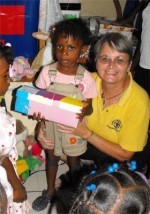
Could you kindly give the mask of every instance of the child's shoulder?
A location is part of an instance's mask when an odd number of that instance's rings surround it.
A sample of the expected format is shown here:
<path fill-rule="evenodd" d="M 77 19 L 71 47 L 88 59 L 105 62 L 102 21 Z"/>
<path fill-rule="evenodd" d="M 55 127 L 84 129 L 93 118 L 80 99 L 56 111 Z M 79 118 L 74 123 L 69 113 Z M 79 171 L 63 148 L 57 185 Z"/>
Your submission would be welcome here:
<path fill-rule="evenodd" d="M 40 74 L 41 73 L 45 75 L 49 73 L 48 72 L 51 70 L 53 70 L 49 64 L 44 66 L 41 68 Z"/>

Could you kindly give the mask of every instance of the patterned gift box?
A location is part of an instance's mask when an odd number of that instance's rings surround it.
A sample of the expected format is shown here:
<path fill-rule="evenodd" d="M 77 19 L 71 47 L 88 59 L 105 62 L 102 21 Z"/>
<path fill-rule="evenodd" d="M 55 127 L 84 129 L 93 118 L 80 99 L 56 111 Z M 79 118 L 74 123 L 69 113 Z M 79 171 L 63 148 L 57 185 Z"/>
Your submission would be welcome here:
<path fill-rule="evenodd" d="M 45 117 L 45 119 L 59 123 L 67 125 L 72 127 L 76 127 L 78 123 L 78 121 L 76 113 L 80 112 L 81 108 L 82 109 L 83 105 L 82 101 L 69 97 L 64 96 L 60 94 L 49 92 L 45 90 L 34 88 L 36 87 L 28 86 L 25 85 L 17 89 L 15 97 L 16 101 L 15 102 L 15 111 L 28 115 L 34 115 L 32 114 L 36 112 L 36 113 L 41 112 L 41 115 Z"/>

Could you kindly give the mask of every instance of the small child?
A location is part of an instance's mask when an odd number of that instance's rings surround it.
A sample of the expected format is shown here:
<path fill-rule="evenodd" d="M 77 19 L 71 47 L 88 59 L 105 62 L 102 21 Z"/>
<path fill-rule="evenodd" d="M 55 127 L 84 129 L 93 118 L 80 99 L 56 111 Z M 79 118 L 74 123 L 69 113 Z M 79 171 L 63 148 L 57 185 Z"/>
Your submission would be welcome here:
<path fill-rule="evenodd" d="M 35 83 L 38 88 L 45 89 L 52 92 L 79 99 L 84 101 L 85 107 L 83 107 L 82 112 L 77 115 L 80 120 L 83 120 L 84 115 L 88 115 L 92 113 L 92 98 L 98 95 L 95 86 L 95 81 L 91 75 L 91 73 L 84 68 L 79 64 L 80 57 L 83 57 L 84 53 L 86 53 L 89 46 L 92 38 L 91 33 L 87 25 L 83 20 L 79 18 L 80 19 L 68 20 L 64 20 L 57 23 L 53 29 L 51 33 L 51 40 L 53 48 L 54 56 L 56 63 L 50 65 L 44 66 L 40 73 L 38 78 Z M 87 147 L 87 143 L 86 139 L 81 139 L 80 137 L 71 135 L 70 134 L 60 133 L 57 129 L 57 124 L 53 122 L 46 122 L 46 138 L 50 140 L 55 145 L 53 149 L 47 147 L 46 151 L 47 157 L 46 163 L 47 189 L 43 191 L 42 196 L 40 196 L 34 201 L 32 205 L 33 209 L 38 211 L 42 210 L 46 208 L 49 202 L 51 202 L 55 195 L 55 185 L 56 175 L 58 167 L 58 161 L 60 160 L 60 156 L 64 153 L 66 154 L 68 163 L 70 169 L 71 175 L 71 181 L 74 186 L 77 181 L 79 176 L 80 166 L 80 161 L 78 156 L 82 154 L 86 151 Z M 40 141 L 41 145 L 44 142 Z"/>
<path fill-rule="evenodd" d="M 16 161 L 18 157 L 16 147 L 16 123 L 15 118 L 14 118 L 9 114 L 7 112 L 5 107 L 4 96 L 7 91 L 10 84 L 9 74 L 9 65 L 12 64 L 13 60 L 13 51 L 11 47 L 6 45 L 0 44 L 0 182 L 1 184 L 4 188 L 7 196 L 7 200 L 2 203 L 6 203 L 7 207 L 7 214 L 17 214 L 15 213 L 25 214 L 29 213 L 29 208 L 30 208 L 29 204 L 27 200 L 27 195 L 24 187 L 21 183 L 17 175 L 16 170 Z"/>
<path fill-rule="evenodd" d="M 143 213 L 144 214 L 150 214 L 150 187 L 146 178 L 144 175 L 138 172 L 126 168 L 128 167 L 122 165 L 116 170 L 112 171 L 113 166 L 108 167 L 108 169 L 104 168 L 98 172 L 92 171 L 90 175 L 84 177 L 78 187 L 78 189 L 74 196 L 72 200 L 73 204 L 68 214 L 109 214 L 139 214 Z M 115 166 L 117 163 L 112 164 Z"/>

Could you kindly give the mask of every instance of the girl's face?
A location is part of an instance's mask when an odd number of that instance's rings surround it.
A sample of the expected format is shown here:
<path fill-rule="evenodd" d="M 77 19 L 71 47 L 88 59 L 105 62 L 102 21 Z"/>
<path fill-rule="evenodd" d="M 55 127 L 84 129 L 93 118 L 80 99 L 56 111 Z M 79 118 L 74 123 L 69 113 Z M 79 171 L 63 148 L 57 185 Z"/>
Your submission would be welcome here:
<path fill-rule="evenodd" d="M 82 41 L 78 39 L 74 39 L 74 37 L 72 36 L 70 36 L 67 38 L 62 35 L 62 36 L 59 37 L 56 46 L 56 52 L 55 50 L 56 57 L 62 67 L 68 67 L 68 68 L 73 66 L 76 65 L 80 56 L 83 45 Z"/>
<path fill-rule="evenodd" d="M 9 73 L 9 65 L 4 57 L 1 58 L 0 56 L 0 96 L 4 96 L 6 92 L 7 91 L 10 84 Z"/>
<path fill-rule="evenodd" d="M 112 50 L 106 42 L 103 47 L 97 61 L 97 70 L 99 75 L 104 82 L 110 84 L 115 84 L 124 82 L 125 79 L 127 75 L 127 73 L 130 69 L 131 62 L 130 64 L 129 60 L 129 56 L 127 54 L 116 51 L 118 50 L 113 49 Z"/>

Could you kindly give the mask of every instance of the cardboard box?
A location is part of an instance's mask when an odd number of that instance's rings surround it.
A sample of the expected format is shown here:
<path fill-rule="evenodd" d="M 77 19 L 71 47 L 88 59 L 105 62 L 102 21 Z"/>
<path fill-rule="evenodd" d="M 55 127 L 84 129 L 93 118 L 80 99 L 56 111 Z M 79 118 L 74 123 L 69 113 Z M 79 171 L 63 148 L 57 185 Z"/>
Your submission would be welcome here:
<path fill-rule="evenodd" d="M 120 26 L 109 24 L 100 24 L 99 35 L 100 35 L 110 32 L 118 32 L 125 36 L 130 40 L 132 39 L 132 35 L 134 30 L 134 28 L 130 27 Z"/>
<path fill-rule="evenodd" d="M 82 109 L 83 105 L 82 101 L 69 97 L 64 96 L 60 94 L 58 94 L 35 88 L 35 87 L 25 85 L 18 89 L 17 89 L 16 93 L 15 110 L 15 111 L 28 115 L 33 115 L 33 113 L 38 112 L 36 113 L 41 112 L 41 115 L 45 117 L 45 119 L 59 123 L 67 125 L 72 127 L 76 127 L 78 123 L 78 121 L 76 113 L 80 112 L 81 108 Z"/>

